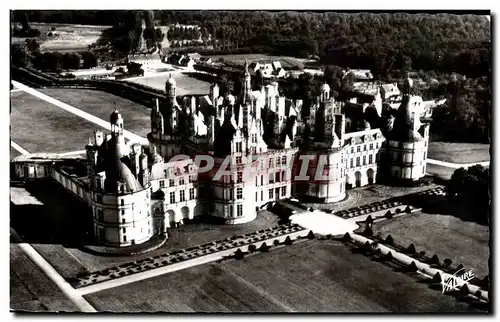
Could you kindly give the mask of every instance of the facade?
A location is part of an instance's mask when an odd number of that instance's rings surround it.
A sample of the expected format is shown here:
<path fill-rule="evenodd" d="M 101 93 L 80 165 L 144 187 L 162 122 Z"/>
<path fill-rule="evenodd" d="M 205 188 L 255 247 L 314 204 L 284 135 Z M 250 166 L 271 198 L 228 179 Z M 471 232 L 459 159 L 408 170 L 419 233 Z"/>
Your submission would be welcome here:
<path fill-rule="evenodd" d="M 421 120 L 420 100 L 410 95 L 411 79 L 406 80 L 402 95 L 402 103 L 397 111 L 383 107 L 382 100 L 376 99 L 370 106 L 338 102 L 331 95 L 330 87 L 324 83 L 316 100 L 305 107 L 303 100 L 290 100 L 280 95 L 278 82 L 252 91 L 250 73 L 246 64 L 241 93 L 235 97 L 231 94 L 222 95 L 216 84 L 211 87 L 210 94 L 202 97 L 176 97 L 176 81 L 170 77 L 165 84 L 165 99 L 156 101 L 151 110 L 151 131 L 148 135 L 149 146 L 126 144 L 123 136 L 124 119 L 117 110 L 110 115 L 111 133 L 106 135 L 100 131 L 95 131 L 94 140 L 86 145 L 86 170 L 75 175 L 64 172 L 64 161 L 16 160 L 14 164 L 18 177 L 26 178 L 52 177 L 85 201 L 92 209 L 95 236 L 102 244 L 120 247 L 146 242 L 155 234 L 167 234 L 168 229 L 200 215 L 211 215 L 219 218 L 227 224 L 238 224 L 255 220 L 258 210 L 267 204 L 294 195 L 303 196 L 326 202 L 335 202 L 345 198 L 347 189 L 375 183 L 381 176 L 399 181 L 416 181 L 424 176 L 430 125 Z"/>

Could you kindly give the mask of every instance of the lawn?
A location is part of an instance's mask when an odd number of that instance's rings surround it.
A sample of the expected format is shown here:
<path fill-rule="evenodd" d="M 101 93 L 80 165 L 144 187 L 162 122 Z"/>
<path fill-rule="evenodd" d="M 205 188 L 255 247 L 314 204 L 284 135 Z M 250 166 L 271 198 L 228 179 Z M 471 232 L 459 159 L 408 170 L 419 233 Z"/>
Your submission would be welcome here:
<path fill-rule="evenodd" d="M 217 62 L 221 57 L 226 62 L 231 62 L 240 65 L 244 65 L 246 58 L 249 64 L 253 62 L 262 62 L 279 61 L 285 70 L 297 66 L 302 66 L 306 62 L 310 60 L 306 59 L 302 59 L 288 56 L 276 56 L 264 54 L 237 54 L 233 55 L 209 55 L 206 57 L 211 57 L 212 61 Z"/>
<path fill-rule="evenodd" d="M 209 93 L 211 84 L 207 82 L 194 78 L 179 72 L 175 72 L 177 73 L 172 73 L 172 77 L 176 80 L 176 96 L 195 95 L 208 95 Z M 149 76 L 140 78 L 136 78 L 127 81 L 130 82 L 140 84 L 161 90 L 165 90 L 165 84 L 167 80 L 170 76 L 168 75 L 154 76 Z"/>
<path fill-rule="evenodd" d="M 279 217 L 267 211 L 260 212 L 256 220 L 249 223 L 237 225 L 222 225 L 213 223 L 201 222 L 190 223 L 180 227 L 169 230 L 169 238 L 163 247 L 147 253 L 134 256 L 110 257 L 94 255 L 79 249 L 76 243 L 85 237 L 85 227 L 91 227 L 92 216 L 90 210 L 84 205 L 79 203 L 75 198 L 56 183 L 51 182 L 11 187 L 11 224 L 23 239 L 31 243 L 48 262 L 65 278 L 75 277 L 77 273 L 85 271 L 96 271 L 141 259 L 155 256 L 173 251 L 252 232 L 272 227 L 278 225 Z"/>
<path fill-rule="evenodd" d="M 375 262 L 360 254 L 354 254 L 344 245 L 338 242 L 313 240 L 307 241 L 276 249 L 264 254 L 259 253 L 239 261 L 233 260 L 221 263 L 213 263 L 199 266 L 84 296 L 99 310 L 126 312 L 155 312 L 159 311 L 172 312 L 348 312 L 448 312 L 473 311 L 467 305 L 428 287 L 419 274 L 411 275 L 393 271 L 386 263 Z"/>
<path fill-rule="evenodd" d="M 10 147 L 10 160 L 11 160 L 20 155 L 22 154 L 13 148 L 11 147 Z"/>
<path fill-rule="evenodd" d="M 488 274 L 488 267 L 487 263 L 489 254 L 489 231 L 487 226 L 480 225 L 473 222 L 463 221 L 459 218 L 448 215 L 432 214 L 419 212 L 389 220 L 373 224 L 373 230 L 374 234 L 381 233 L 384 238 L 389 233 L 396 243 L 407 246 L 413 243 L 418 252 L 425 251 L 431 258 L 435 253 L 441 261 L 447 258 L 451 259 L 454 267 L 462 263 L 466 270 L 472 269 L 475 275 L 481 279 Z"/>
<path fill-rule="evenodd" d="M 426 173 L 435 177 L 446 180 L 450 179 L 453 173 L 456 169 L 433 164 L 427 163 L 426 168 Z"/>
<path fill-rule="evenodd" d="M 144 137 L 149 133 L 151 128 L 150 121 L 150 109 L 144 106 L 121 97 L 117 96 L 101 91 L 96 90 L 74 89 L 54 89 L 42 89 L 41 92 L 65 103 L 80 109 L 105 121 L 109 121 L 109 117 L 116 107 L 122 115 L 124 119 L 124 128 L 133 133 Z M 93 136 L 93 131 L 88 134 L 82 133 L 84 140 L 88 135 Z M 99 127 L 95 125 L 96 130 Z"/>
<path fill-rule="evenodd" d="M 18 92 L 11 95 L 11 139 L 29 152 L 65 152 L 77 150 L 82 150 L 87 142 L 87 138 L 93 136 L 93 131 L 101 127 L 56 106 L 23 92 Z"/>
<path fill-rule="evenodd" d="M 47 278 L 44 272 L 27 257 L 17 244 L 10 244 L 10 307 L 12 310 L 45 311 L 53 312 L 60 311 L 79 311 L 77 307 L 73 304 L 51 280 Z"/>
<path fill-rule="evenodd" d="M 415 187 L 397 187 L 381 185 L 375 184 L 377 185 L 370 185 L 363 187 L 347 190 L 347 198 L 342 201 L 334 203 L 304 203 L 304 204 L 315 208 L 332 210 L 335 211 L 339 211 L 372 203 L 386 199 L 414 193 L 436 187 L 436 185 L 432 184 Z"/>
<path fill-rule="evenodd" d="M 443 161 L 455 163 L 469 163 L 490 161 L 489 144 L 471 143 L 461 143 L 439 142 L 429 142 L 428 153 L 428 158 Z"/>

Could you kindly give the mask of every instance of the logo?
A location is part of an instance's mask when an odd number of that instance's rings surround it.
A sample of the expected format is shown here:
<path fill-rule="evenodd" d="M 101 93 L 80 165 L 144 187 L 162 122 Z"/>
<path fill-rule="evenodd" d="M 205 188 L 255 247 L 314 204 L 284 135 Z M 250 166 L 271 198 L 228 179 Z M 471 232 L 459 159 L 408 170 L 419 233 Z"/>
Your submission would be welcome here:
<path fill-rule="evenodd" d="M 447 292 L 460 290 L 460 288 L 475 277 L 474 273 L 471 270 L 467 272 L 462 268 L 455 273 L 449 278 L 443 281 L 443 288 L 442 292 L 443 294 Z M 462 272 L 461 276 L 458 274 Z"/>

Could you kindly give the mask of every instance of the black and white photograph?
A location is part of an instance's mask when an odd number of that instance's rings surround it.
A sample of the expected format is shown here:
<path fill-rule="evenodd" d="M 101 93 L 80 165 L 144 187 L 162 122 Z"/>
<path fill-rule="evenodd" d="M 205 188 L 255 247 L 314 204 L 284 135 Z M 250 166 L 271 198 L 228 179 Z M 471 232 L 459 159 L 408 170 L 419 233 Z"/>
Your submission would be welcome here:
<path fill-rule="evenodd" d="M 94 10 L 10 10 L 9 116 L 10 132 L 9 205 L 10 250 L 9 255 L 10 313 L 16 316 L 28 313 L 290 313 L 449 314 L 492 315 L 493 236 L 492 179 L 492 15 L 490 11 L 333 10 L 201 10 L 138 9 Z"/>

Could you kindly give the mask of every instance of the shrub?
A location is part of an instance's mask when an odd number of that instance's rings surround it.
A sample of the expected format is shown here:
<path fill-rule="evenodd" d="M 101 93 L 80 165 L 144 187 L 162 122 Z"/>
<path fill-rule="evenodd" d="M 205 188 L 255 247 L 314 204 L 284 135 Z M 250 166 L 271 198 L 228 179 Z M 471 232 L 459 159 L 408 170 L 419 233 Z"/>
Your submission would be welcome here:
<path fill-rule="evenodd" d="M 443 264 L 446 268 L 447 267 L 451 266 L 452 262 L 452 260 L 448 258 L 446 258 L 445 260 L 444 258 Z"/>
<path fill-rule="evenodd" d="M 259 249 L 261 252 L 268 252 L 269 250 L 269 246 L 265 243 L 263 243 Z"/>
<path fill-rule="evenodd" d="M 238 248 L 234 255 L 235 259 L 238 259 L 239 260 L 244 258 L 244 253 L 240 250 L 242 249 Z"/>
<path fill-rule="evenodd" d="M 309 232 L 307 236 L 307 238 L 312 239 L 316 238 L 315 237 L 313 231 L 312 230 L 310 231 Z"/>
<path fill-rule="evenodd" d="M 392 245 L 394 242 L 393 238 L 390 234 L 386 237 L 385 242 L 387 244 Z"/>
<path fill-rule="evenodd" d="M 251 252 L 255 252 L 257 249 L 257 247 L 253 244 L 252 244 L 248 246 L 248 251 Z"/>
<path fill-rule="evenodd" d="M 436 254 L 434 255 L 433 255 L 431 259 L 427 262 L 430 264 L 437 265 L 441 264 L 440 263 L 438 256 Z"/>
<path fill-rule="evenodd" d="M 293 241 L 292 240 L 288 235 L 287 238 L 285 240 L 285 245 L 292 245 Z"/>
<path fill-rule="evenodd" d="M 276 239 L 273 241 L 274 245 L 278 246 L 280 244 L 279 240 Z"/>
<path fill-rule="evenodd" d="M 405 212 L 407 213 L 411 213 L 412 210 L 410 206 L 408 206 L 405 208 Z"/>
<path fill-rule="evenodd" d="M 349 242 L 351 239 L 351 237 L 349 233 L 345 233 L 345 234 L 342 239 L 343 242 Z"/>
<path fill-rule="evenodd" d="M 412 244 L 414 243 L 410 244 L 406 250 L 407 253 L 410 254 L 415 254 L 416 252 L 416 250 L 414 244 Z"/>
<path fill-rule="evenodd" d="M 386 218 L 391 219 L 393 216 L 392 212 L 389 210 L 388 210 L 385 215 Z"/>
<path fill-rule="evenodd" d="M 402 212 L 400 208 L 398 208 L 394 211 L 398 214 L 400 214 Z"/>
<path fill-rule="evenodd" d="M 372 219 L 371 215 L 368 215 L 366 219 L 366 223 L 370 225 L 373 224 L 373 217 Z"/>
<path fill-rule="evenodd" d="M 363 234 L 363 235 L 368 236 L 373 236 L 373 231 L 371 227 L 367 226 L 364 231 Z"/>

